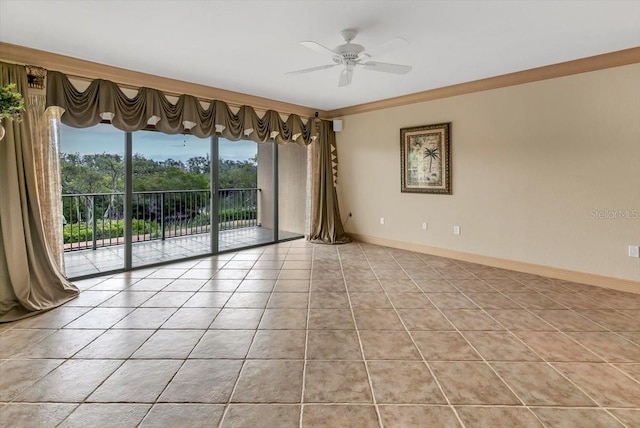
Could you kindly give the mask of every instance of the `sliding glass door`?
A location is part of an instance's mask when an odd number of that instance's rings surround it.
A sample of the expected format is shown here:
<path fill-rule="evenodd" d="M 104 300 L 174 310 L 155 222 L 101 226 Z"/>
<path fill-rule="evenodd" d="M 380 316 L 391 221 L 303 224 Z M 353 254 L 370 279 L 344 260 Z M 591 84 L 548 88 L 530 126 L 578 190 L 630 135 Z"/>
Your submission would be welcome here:
<path fill-rule="evenodd" d="M 139 131 L 132 134 L 132 182 L 131 215 L 132 267 L 162 263 L 211 253 L 211 241 L 210 206 L 211 202 L 210 179 L 210 139 L 200 139 L 191 135 L 169 135 L 153 131 Z"/>
<path fill-rule="evenodd" d="M 108 124 L 101 124 L 91 128 L 79 129 L 63 126 L 61 137 L 64 235 L 67 277 L 74 278 L 125 270 L 270 243 L 304 236 L 306 199 L 306 147 L 247 141 L 231 141 L 216 137 L 200 139 L 191 135 L 168 135 L 154 131 L 122 132 Z"/>

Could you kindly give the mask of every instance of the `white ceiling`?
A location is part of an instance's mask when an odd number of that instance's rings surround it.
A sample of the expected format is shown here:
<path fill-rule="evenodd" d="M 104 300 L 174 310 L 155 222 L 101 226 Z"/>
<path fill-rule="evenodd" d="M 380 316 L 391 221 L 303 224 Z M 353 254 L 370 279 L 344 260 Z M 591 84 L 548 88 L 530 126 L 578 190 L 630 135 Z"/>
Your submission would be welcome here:
<path fill-rule="evenodd" d="M 640 46 L 640 0 L 532 1 L 235 1 L 52 0 L 48 1 L 0 0 L 0 40 L 124 68 L 293 103 L 323 110 L 329 110 L 590 56 Z M 413 70 L 408 75 L 391 75 L 357 68 L 351 86 L 338 88 L 339 67 L 304 75 L 288 76 L 285 72 L 331 63 L 329 58 L 300 46 L 299 41 L 314 40 L 332 48 L 343 42 L 339 33 L 344 28 L 356 28 L 359 32 L 355 42 L 370 48 L 399 35 L 411 43 L 399 50 L 372 58 L 379 61 L 413 65 Z"/>

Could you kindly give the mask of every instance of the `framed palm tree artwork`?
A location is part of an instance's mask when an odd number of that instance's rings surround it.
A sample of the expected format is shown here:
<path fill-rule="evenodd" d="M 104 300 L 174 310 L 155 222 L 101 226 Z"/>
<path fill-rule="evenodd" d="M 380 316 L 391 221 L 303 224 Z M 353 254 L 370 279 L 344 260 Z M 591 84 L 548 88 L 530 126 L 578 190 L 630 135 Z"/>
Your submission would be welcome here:
<path fill-rule="evenodd" d="M 418 193 L 451 194 L 451 123 L 438 124 L 407 128 L 401 128 L 400 133 L 401 159 L 401 192 Z"/>

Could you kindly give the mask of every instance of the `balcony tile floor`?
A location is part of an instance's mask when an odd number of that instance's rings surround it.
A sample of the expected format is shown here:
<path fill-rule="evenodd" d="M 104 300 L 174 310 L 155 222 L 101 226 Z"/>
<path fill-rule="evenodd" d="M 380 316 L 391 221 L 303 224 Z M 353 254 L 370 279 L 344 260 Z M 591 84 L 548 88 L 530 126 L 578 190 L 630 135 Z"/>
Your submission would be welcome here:
<path fill-rule="evenodd" d="M 22 321 L 0 325 L 0 407 L 2 427 L 50 426 L 73 427 L 169 427 L 173 426 L 274 427 L 640 427 L 640 295 L 631 294 L 367 244 L 323 246 L 300 240 L 76 282 L 82 295 L 62 307 Z"/>
<path fill-rule="evenodd" d="M 188 236 L 134 243 L 132 247 L 132 259 L 134 267 L 165 262 L 198 255 L 210 254 L 210 241 L 208 233 Z M 66 275 L 70 278 L 82 277 L 120 269 L 124 267 L 124 245 L 115 245 L 96 249 L 70 251 L 65 253 L 65 261 Z M 219 251 L 223 252 L 250 246 L 260 245 L 273 241 L 273 229 L 258 227 L 248 227 L 240 229 L 228 230 L 219 232 Z M 287 239 L 301 236 L 298 234 L 284 231 L 280 231 L 280 239 Z"/>

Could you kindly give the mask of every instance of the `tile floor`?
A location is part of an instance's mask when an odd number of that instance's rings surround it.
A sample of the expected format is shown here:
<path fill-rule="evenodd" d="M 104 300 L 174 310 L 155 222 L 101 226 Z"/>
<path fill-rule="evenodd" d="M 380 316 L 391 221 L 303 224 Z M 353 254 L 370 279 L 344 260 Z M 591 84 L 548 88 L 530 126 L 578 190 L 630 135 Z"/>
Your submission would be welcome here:
<path fill-rule="evenodd" d="M 276 245 L 79 282 L 81 297 L 47 314 L 0 326 L 0 418 L 2 427 L 56 426 L 69 427 L 300 427 L 636 427 L 640 426 L 640 296 L 366 244 L 326 246 L 293 241 Z"/>
<path fill-rule="evenodd" d="M 134 243 L 132 247 L 132 261 L 134 266 L 141 266 L 160 263 L 201 254 L 207 254 L 211 253 L 209 234 L 204 233 L 180 237 Z M 98 274 L 105 272 L 124 269 L 124 244 L 91 249 L 65 252 L 65 261 L 66 273 L 69 278 L 73 278 Z M 218 246 L 220 252 L 273 242 L 273 230 L 261 227 L 247 227 L 245 228 L 220 231 L 218 237 Z M 299 233 L 279 231 L 279 239 L 289 239 L 300 237 Z"/>

